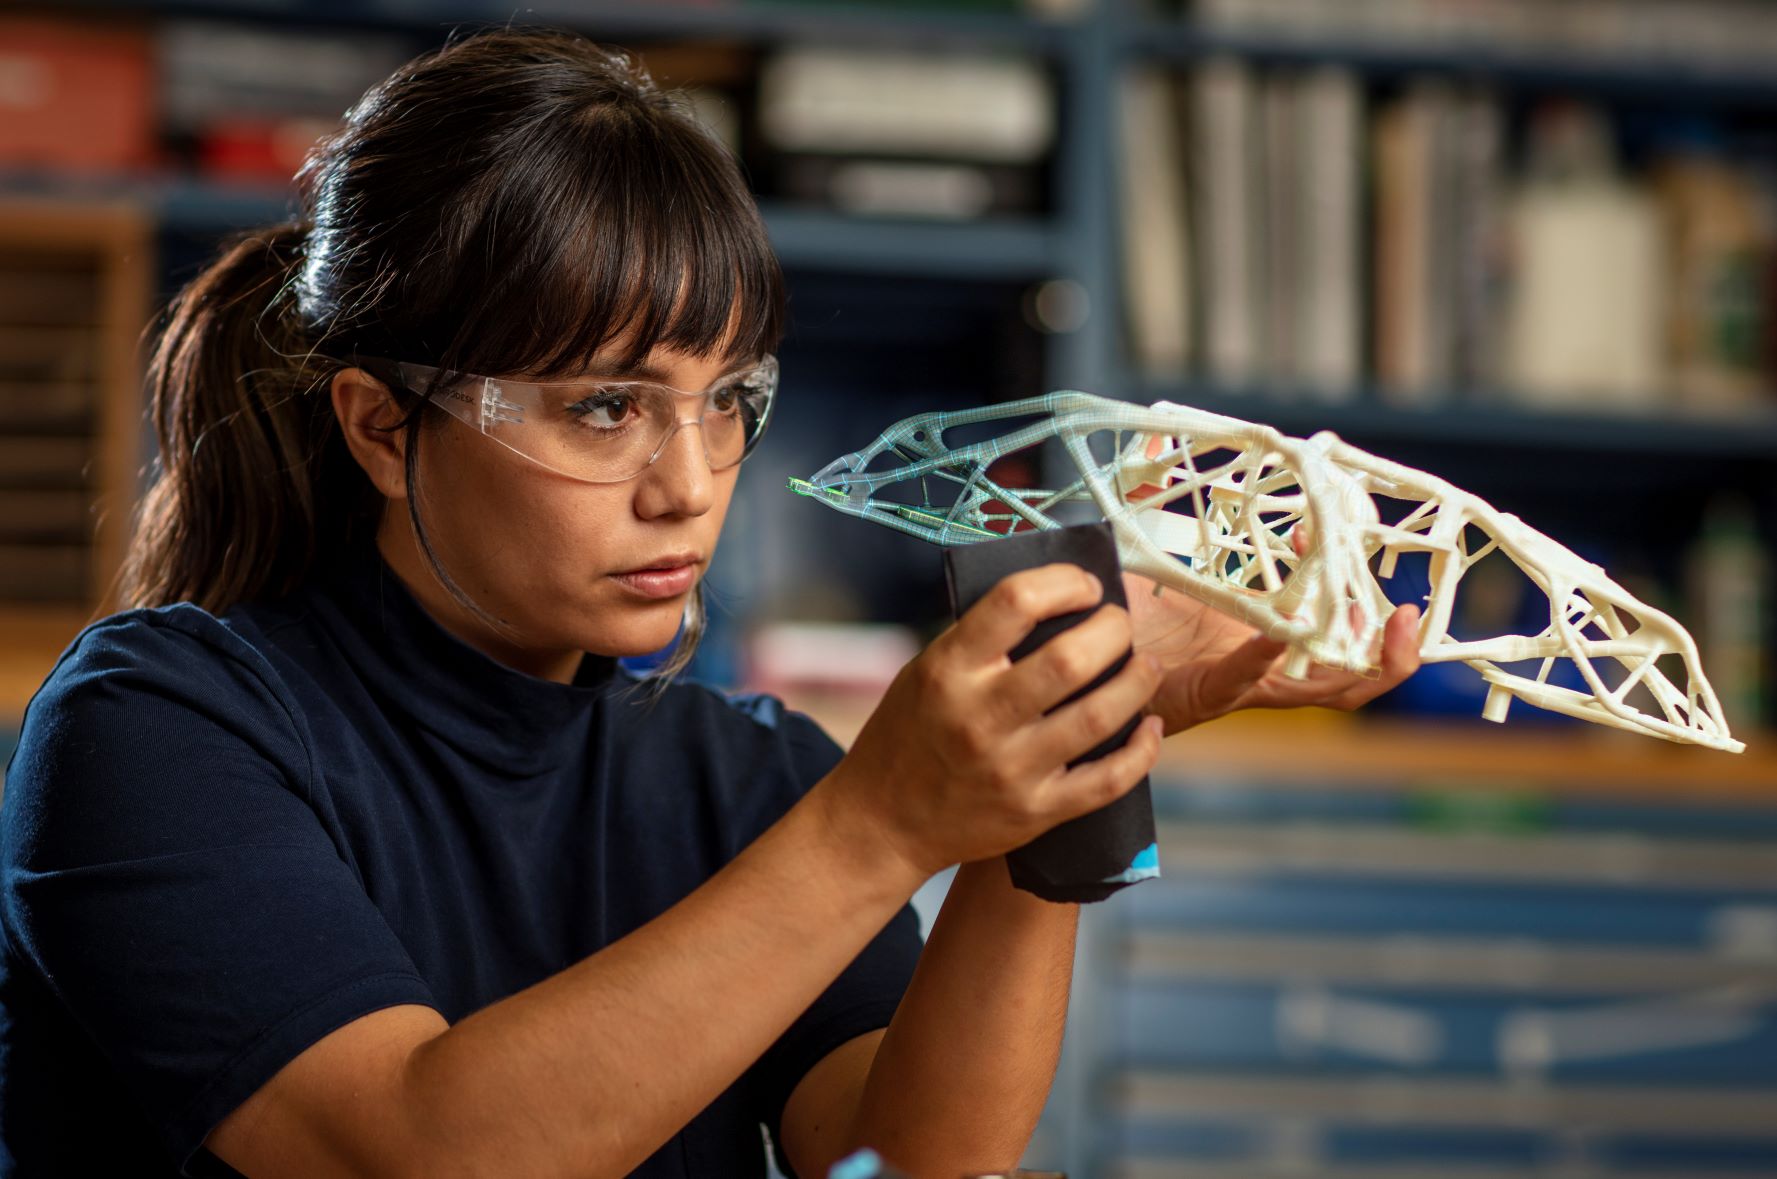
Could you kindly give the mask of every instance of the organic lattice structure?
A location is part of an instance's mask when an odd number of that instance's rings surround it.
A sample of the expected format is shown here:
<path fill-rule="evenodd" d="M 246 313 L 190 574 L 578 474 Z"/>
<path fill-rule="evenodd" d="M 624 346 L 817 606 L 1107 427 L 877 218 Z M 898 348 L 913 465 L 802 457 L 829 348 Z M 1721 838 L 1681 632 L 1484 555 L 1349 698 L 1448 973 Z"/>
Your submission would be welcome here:
<path fill-rule="evenodd" d="M 871 444 L 790 485 L 820 503 L 941 544 L 973 543 L 1027 528 L 1052 528 L 1098 516 L 1112 523 L 1125 570 L 1189 595 L 1290 643 L 1288 674 L 1305 675 L 1311 661 L 1373 675 L 1381 628 L 1393 607 L 1377 579 L 1393 578 L 1400 553 L 1428 553 L 1430 585 L 1419 630 L 1423 662 L 1465 661 L 1490 685 L 1482 715 L 1503 722 L 1512 697 L 1567 716 L 1738 753 L 1688 632 L 1569 549 L 1449 482 L 1348 445 L 1328 431 L 1297 439 L 1268 426 L 1165 402 L 1144 406 L 1072 391 L 1034 399 L 962 412 L 922 414 L 892 425 Z M 1487 557 L 1509 559 L 1548 599 L 1547 624 L 1539 632 L 1460 640 L 1450 634 L 1453 606 L 1466 573 Z M 1004 457 L 1051 442 L 1063 449 L 1079 476 L 1057 490 L 1008 486 L 989 472 Z M 1583 688 L 1549 681 L 1559 661 L 1570 661 Z M 1384 524 L 1383 504 L 1397 509 Z"/>

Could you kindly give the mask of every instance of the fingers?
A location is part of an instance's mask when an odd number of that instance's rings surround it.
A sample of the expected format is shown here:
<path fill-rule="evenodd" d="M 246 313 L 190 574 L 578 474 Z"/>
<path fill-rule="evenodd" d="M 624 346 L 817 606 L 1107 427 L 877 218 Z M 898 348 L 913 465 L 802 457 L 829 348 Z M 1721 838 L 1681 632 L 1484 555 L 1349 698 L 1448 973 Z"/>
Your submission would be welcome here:
<path fill-rule="evenodd" d="M 1076 766 L 1059 777 L 1049 789 L 1047 805 L 1054 808 L 1057 822 L 1063 822 L 1103 807 L 1125 794 L 1153 769 L 1159 758 L 1163 733 L 1161 717 L 1151 716 L 1145 718 L 1123 746 L 1102 758 Z"/>
<path fill-rule="evenodd" d="M 1356 708 L 1392 689 L 1415 672 L 1421 664 L 1418 642 L 1419 608 L 1413 604 L 1405 604 L 1396 608 L 1385 624 L 1379 676 L 1371 680 L 1366 680 L 1342 690 L 1326 702 L 1328 706 L 1345 709 Z"/>
<path fill-rule="evenodd" d="M 1151 701 L 1163 675 L 1157 661 L 1144 653 L 1136 652 L 1125 667 L 1103 685 L 1028 726 L 1027 755 L 1041 765 L 1064 764 L 1079 757 L 1113 736 Z"/>
<path fill-rule="evenodd" d="M 955 654 L 969 663 L 987 662 L 1005 655 L 1045 618 L 1089 608 L 1101 602 L 1104 589 L 1096 577 L 1071 563 L 1058 563 L 1020 571 L 1005 578 L 962 615 L 951 633 L 949 641 Z"/>
<path fill-rule="evenodd" d="M 1001 677 L 994 694 L 1002 714 L 1010 724 L 1022 724 L 1043 714 L 1092 681 L 1132 647 L 1132 631 L 1128 611 L 1114 605 L 1105 605 L 1084 621 L 1047 641 L 1036 651 L 1013 664 Z"/>
<path fill-rule="evenodd" d="M 1421 664 L 1418 637 L 1420 611 L 1418 605 L 1409 603 L 1398 606 L 1385 625 L 1382 658 L 1383 680 L 1393 686 L 1417 670 Z"/>
<path fill-rule="evenodd" d="M 1274 660 L 1286 653 L 1286 644 L 1272 640 L 1254 640 L 1231 652 L 1203 675 L 1193 716 L 1206 720 L 1240 707 L 1288 708 L 1314 706 L 1352 710 L 1391 689 L 1412 674 L 1420 664 L 1417 633 L 1419 610 L 1409 603 L 1395 609 L 1384 624 L 1378 674 L 1362 675 L 1316 664 L 1304 679 L 1288 679 Z"/>

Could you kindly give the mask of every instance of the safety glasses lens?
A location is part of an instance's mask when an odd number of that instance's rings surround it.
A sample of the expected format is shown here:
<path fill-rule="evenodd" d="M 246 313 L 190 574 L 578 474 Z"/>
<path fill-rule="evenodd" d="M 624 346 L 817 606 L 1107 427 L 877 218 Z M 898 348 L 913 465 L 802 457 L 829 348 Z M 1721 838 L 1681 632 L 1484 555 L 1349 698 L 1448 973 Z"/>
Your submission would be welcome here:
<path fill-rule="evenodd" d="M 427 391 L 434 404 L 544 467 L 590 482 L 615 482 L 634 477 L 659 458 L 678 429 L 698 426 L 710 468 L 721 471 L 738 463 L 755 447 L 767 423 L 777 386 L 778 366 L 772 357 L 757 367 L 731 375 L 702 393 L 695 394 L 652 383 L 639 381 L 532 383 L 440 374 L 438 370 L 402 365 L 409 387 Z"/>
<path fill-rule="evenodd" d="M 676 430 L 697 423 L 711 468 L 719 471 L 739 463 L 750 451 L 768 417 L 775 386 L 773 374 L 762 370 L 738 375 L 696 397 L 655 383 L 625 382 L 602 386 L 567 386 L 552 390 L 537 421 L 501 426 L 500 439 L 549 466 L 593 480 L 621 480 L 640 473 L 657 458 Z M 701 405 L 701 419 L 692 416 Z"/>

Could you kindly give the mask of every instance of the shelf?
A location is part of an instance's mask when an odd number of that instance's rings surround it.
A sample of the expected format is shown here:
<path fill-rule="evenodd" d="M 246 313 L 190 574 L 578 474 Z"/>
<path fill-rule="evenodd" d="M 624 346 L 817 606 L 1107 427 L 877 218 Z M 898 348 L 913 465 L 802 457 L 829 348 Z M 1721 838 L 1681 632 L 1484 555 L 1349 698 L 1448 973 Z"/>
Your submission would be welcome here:
<path fill-rule="evenodd" d="M 952 222 L 870 219 L 784 207 L 762 201 L 761 208 L 778 255 L 786 266 L 960 278 L 1029 279 L 1052 277 L 1060 266 L 1056 231 L 1041 220 L 1004 218 L 974 222 Z"/>
<path fill-rule="evenodd" d="M 1187 783 L 1211 776 L 1287 776 L 1303 782 L 1386 788 L 1440 786 L 1503 787 L 1573 793 L 1777 802 L 1777 735 L 1755 731 L 1735 734 L 1748 744 L 1745 753 L 1730 754 L 1585 723 L 1498 725 L 1479 720 L 1375 718 L 1316 709 L 1298 712 L 1237 714 L 1167 739 L 1157 775 Z"/>
<path fill-rule="evenodd" d="M 1278 34 L 1209 31 L 1181 23 L 1150 20 L 1127 25 L 1118 39 L 1119 49 L 1129 55 L 1185 63 L 1216 55 L 1232 55 L 1279 66 L 1342 65 L 1374 77 L 1402 77 L 1426 72 L 1489 81 L 1511 88 L 1577 91 L 1608 96 L 1652 96 L 1664 103 L 1685 101 L 1709 105 L 1766 104 L 1777 101 L 1777 69 L 1760 69 L 1745 65 L 1710 68 L 1675 59 L 1594 60 L 1483 45 L 1383 45 Z"/>
<path fill-rule="evenodd" d="M 1127 390 L 1129 399 L 1146 403 L 1165 400 L 1273 426 L 1289 434 L 1302 436 L 1324 428 L 1357 439 L 1404 439 L 1573 452 L 1696 456 L 1777 461 L 1777 405 L 1729 414 L 1683 414 L 1668 409 L 1641 413 L 1585 413 L 1568 409 L 1534 410 L 1519 405 L 1462 403 L 1413 407 L 1386 404 L 1376 389 L 1356 389 L 1350 401 L 1334 402 L 1258 389 L 1242 393 L 1212 383 L 1135 377 L 1109 382 L 1103 392 Z"/>
<path fill-rule="evenodd" d="M 134 176 L 68 175 L 11 169 L 0 170 L 0 200 L 48 201 L 71 207 L 86 204 L 126 204 L 145 212 L 161 227 L 205 233 L 214 233 L 269 225 L 287 219 L 293 212 L 288 189 L 281 185 L 216 184 L 179 176 Z"/>
<path fill-rule="evenodd" d="M 1685 1135 L 1692 1141 L 1716 1136 L 1770 1140 L 1770 1090 L 1697 1084 L 1645 1085 L 1570 1079 L 1518 1087 L 1491 1076 L 1436 1076 L 1383 1072 L 1338 1076 L 1262 1071 L 1194 1070 L 1139 1067 L 1107 1076 L 1103 1096 L 1111 1111 L 1123 1118 L 1159 1118 L 1189 1110 L 1193 1118 L 1290 1119 L 1289 1124 L 1381 1124 L 1391 1128 L 1492 1130 L 1602 1136 L 1608 1133 Z M 1125 1164 L 1111 1173 L 1131 1179 L 1165 1176 L 1194 1179 L 1230 1173 L 1222 1169 L 1174 1169 L 1170 1159 L 1165 1168 Z M 1453 1166 L 1443 1173 L 1493 1177 L 1536 1172 Z M 1393 1169 L 1339 1168 L 1337 1173 L 1350 1179 L 1386 1175 Z M 1304 1173 L 1283 1169 L 1242 1168 L 1238 1174 L 1254 1177 Z M 1631 1172 L 1599 1168 L 1595 1175 L 1625 1175 Z M 1394 1172 L 1425 1176 L 1429 1169 Z"/>
<path fill-rule="evenodd" d="M 981 279 L 1031 279 L 1052 277 L 1060 268 L 1057 228 L 1042 219 L 1005 217 L 971 222 L 853 217 L 761 201 L 760 208 L 781 261 L 789 267 L 869 273 Z M 292 215 L 293 205 L 283 187 L 221 184 L 185 178 L 98 178 L 76 181 L 0 172 L 0 197 L 108 202 L 127 201 L 146 207 L 162 227 L 199 234 L 276 224 Z"/>
<path fill-rule="evenodd" d="M 1050 55 L 1062 52 L 1074 23 L 1015 13 L 961 11 L 937 4 L 912 9 L 862 3 L 840 8 L 759 0 L 721 3 L 671 2 L 621 3 L 616 0 L 541 0 L 519 8 L 489 0 L 436 0 L 421 6 L 393 0 L 160 0 L 77 0 L 65 5 L 103 14 L 129 12 L 158 17 L 226 19 L 311 27 L 350 28 L 428 33 L 454 25 L 527 23 L 568 27 L 602 38 L 725 38 L 761 42 L 828 42 L 890 47 L 997 48 Z"/>
<path fill-rule="evenodd" d="M 1742 754 L 1729 754 L 1584 723 L 1495 725 L 1479 720 L 1375 718 L 1320 709 L 1237 713 L 1165 740 L 1154 779 L 1179 785 L 1287 778 L 1292 784 L 1382 789 L 1459 788 L 1529 790 L 1566 794 L 1696 801 L 1777 803 L 1777 733 L 1737 733 L 1748 746 Z M 876 700 L 860 695 L 787 695 L 786 704 L 811 714 L 838 743 L 849 746 L 873 710 Z"/>

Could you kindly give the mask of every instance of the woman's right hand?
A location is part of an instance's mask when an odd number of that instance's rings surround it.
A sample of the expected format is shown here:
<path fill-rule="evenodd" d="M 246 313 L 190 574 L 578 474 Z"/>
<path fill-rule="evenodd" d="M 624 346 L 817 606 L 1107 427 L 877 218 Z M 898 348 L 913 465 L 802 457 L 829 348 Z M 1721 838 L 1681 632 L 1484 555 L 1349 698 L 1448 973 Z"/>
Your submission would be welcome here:
<path fill-rule="evenodd" d="M 1161 736 L 1159 718 L 1147 717 L 1120 750 L 1069 770 L 1066 764 L 1108 739 L 1149 703 L 1161 680 L 1157 662 L 1138 652 L 1118 674 L 1079 700 L 1055 707 L 1104 671 L 1132 646 L 1128 611 L 1109 603 L 1014 664 L 1007 654 L 1045 618 L 1091 608 L 1103 600 L 1099 580 L 1073 564 L 1054 564 L 1018 572 L 1004 579 L 901 670 L 841 763 L 822 783 L 832 802 L 859 817 L 916 871 L 928 875 L 951 864 L 990 858 L 1018 847 L 1060 823 L 1099 808 L 1131 789 L 1155 765 Z"/>

